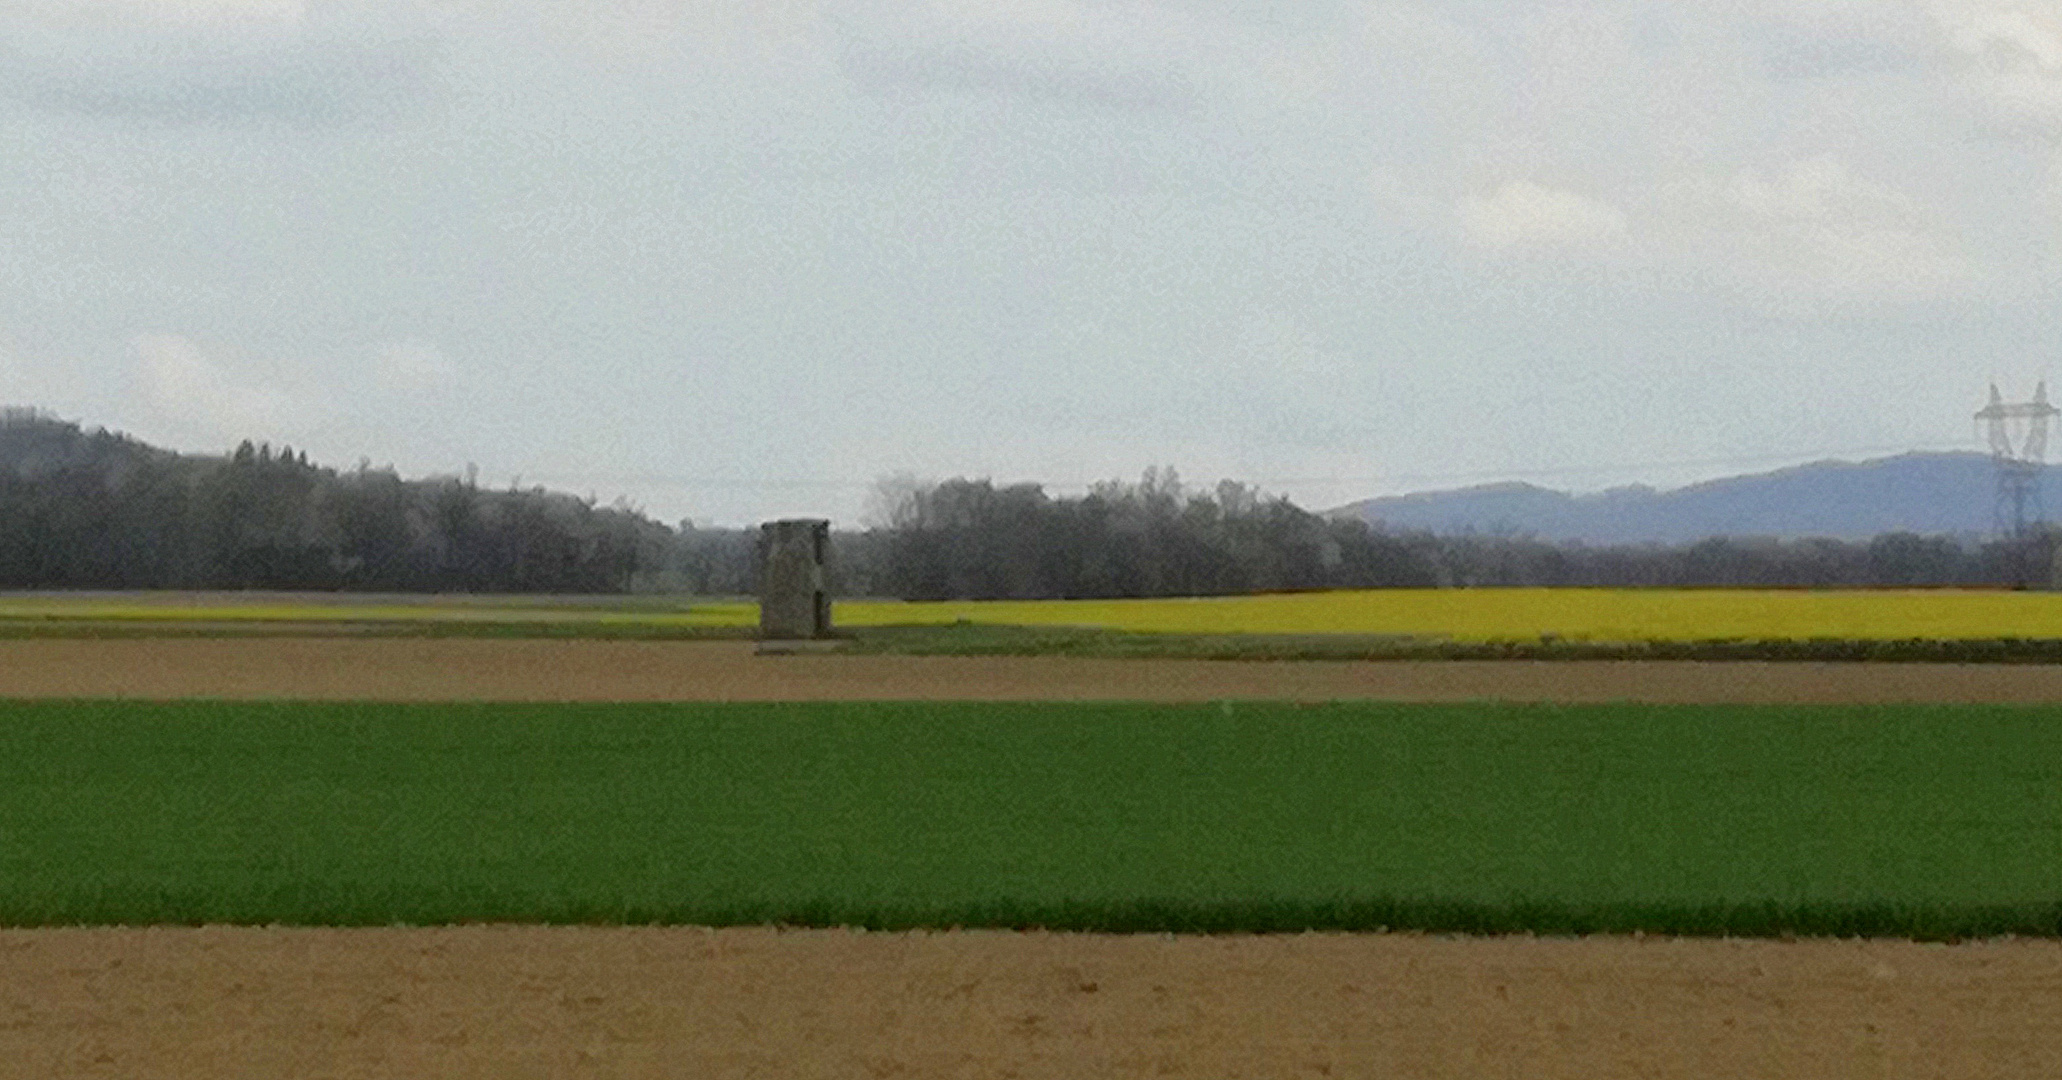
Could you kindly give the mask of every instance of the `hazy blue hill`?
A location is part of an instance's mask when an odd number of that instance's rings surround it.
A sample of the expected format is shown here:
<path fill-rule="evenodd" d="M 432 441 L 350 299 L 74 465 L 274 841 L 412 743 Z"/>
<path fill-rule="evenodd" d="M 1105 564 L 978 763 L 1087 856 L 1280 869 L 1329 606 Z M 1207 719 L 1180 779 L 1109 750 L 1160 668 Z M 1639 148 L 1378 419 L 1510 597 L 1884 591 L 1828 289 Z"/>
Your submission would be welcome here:
<path fill-rule="evenodd" d="M 1668 491 L 1636 486 L 1576 495 L 1517 482 L 1364 500 L 1331 511 L 1334 515 L 1358 517 L 1394 530 L 1426 530 L 1439 533 L 1504 533 L 1592 543 L 1687 542 L 1713 536 L 1831 537 L 1860 540 L 1893 530 L 1932 534 L 1983 534 L 1992 524 L 1992 465 L 1986 454 L 1970 452 L 1908 454 L 1863 462 L 1822 462 L 1765 473 L 1714 480 Z M 2062 513 L 2062 467 L 2050 466 L 2042 477 L 2046 506 Z"/>

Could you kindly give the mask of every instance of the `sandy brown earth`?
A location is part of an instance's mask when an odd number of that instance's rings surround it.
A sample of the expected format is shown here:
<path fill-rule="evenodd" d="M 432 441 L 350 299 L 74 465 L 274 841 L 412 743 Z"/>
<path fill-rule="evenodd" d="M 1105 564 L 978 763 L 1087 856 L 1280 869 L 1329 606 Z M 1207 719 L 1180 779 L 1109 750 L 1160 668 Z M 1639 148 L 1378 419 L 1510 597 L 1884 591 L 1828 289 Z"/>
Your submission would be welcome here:
<path fill-rule="evenodd" d="M 261 698 L 508 701 L 1098 700 L 1210 701 L 1227 699 L 1452 701 L 1456 700 L 1708 702 L 2062 702 L 2062 666 L 1818 663 L 1576 662 L 1256 662 L 1008 657 L 756 656 L 750 643 L 443 639 L 230 639 L 0 640 L 0 697 Z"/>
<path fill-rule="evenodd" d="M 0 934 L 0 1077 L 69 1077 L 591 1077 L 944 1078 L 1259 1077 L 1580 1078 L 2036 1078 L 2062 1075 L 2062 943 L 2014 942 L 1945 946 L 1840 942 L 1459 939 L 1326 935 L 1200 939 L 990 933 L 873 935 L 832 931 L 459 928 L 435 930 L 87 930 Z"/>
<path fill-rule="evenodd" d="M 0 1077 L 1083 1077 L 1970 1078 L 2062 1077 L 2062 942 L 2010 941 L 1939 947 L 1896 942 L 1452 939 L 1402 935 L 1188 938 L 982 933 L 901 935 L 684 929 L 497 928 L 399 930 L 143 929 L 0 931 Z M 0 697 L 279 698 L 418 700 L 1213 700 L 1217 698 L 1708 702 L 2062 701 L 2062 668 L 1929 665 L 1614 663 L 1288 663 L 753 655 L 750 644 L 386 639 L 0 640 Z"/>

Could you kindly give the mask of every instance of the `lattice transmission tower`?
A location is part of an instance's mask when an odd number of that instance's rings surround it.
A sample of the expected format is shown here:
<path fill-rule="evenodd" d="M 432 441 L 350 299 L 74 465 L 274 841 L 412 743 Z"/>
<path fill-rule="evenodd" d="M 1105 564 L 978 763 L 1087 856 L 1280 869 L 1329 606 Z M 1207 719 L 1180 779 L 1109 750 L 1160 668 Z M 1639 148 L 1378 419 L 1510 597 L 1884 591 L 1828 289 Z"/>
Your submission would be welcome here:
<path fill-rule="evenodd" d="M 1989 404 L 1975 414 L 1975 419 L 1986 424 L 1995 472 L 1994 528 L 2000 536 L 2021 540 L 2044 520 L 2040 484 L 2050 419 L 2062 412 L 2048 402 L 2043 380 L 2029 403 L 2006 403 L 1994 383 L 1990 386 Z"/>

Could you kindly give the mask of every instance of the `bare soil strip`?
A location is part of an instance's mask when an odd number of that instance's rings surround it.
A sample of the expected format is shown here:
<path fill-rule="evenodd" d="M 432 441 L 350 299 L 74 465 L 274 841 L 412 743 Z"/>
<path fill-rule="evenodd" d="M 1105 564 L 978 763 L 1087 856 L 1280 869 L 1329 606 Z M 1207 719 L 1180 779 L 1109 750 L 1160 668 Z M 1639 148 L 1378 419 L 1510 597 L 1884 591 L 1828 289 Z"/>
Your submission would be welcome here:
<path fill-rule="evenodd" d="M 0 698 L 49 698 L 562 701 L 1089 700 L 1209 701 L 1232 699 L 1327 700 L 1721 703 L 2062 703 L 2062 666 L 2012 665 L 1616 661 L 1513 662 L 1509 661 L 1267 662 L 1016 657 L 756 656 L 750 643 L 528 640 L 280 639 L 0 640 Z"/>
<path fill-rule="evenodd" d="M 0 1075 L 12 1077 L 721 1077 L 1137 1077 L 1692 1078 L 1994 1078 L 2062 1075 L 2062 943 L 2016 941 L 1947 946 L 1842 942 L 1461 939 L 1324 935 L 1201 939 L 988 933 L 890 935 L 821 931 L 473 927 L 413 930 L 142 929 L 0 932 Z"/>

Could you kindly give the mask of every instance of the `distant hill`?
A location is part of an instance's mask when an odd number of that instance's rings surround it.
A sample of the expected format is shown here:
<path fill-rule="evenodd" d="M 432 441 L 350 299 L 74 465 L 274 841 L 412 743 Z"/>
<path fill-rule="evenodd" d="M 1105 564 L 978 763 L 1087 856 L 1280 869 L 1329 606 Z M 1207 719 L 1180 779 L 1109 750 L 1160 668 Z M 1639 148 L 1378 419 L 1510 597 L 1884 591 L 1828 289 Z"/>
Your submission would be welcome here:
<path fill-rule="evenodd" d="M 94 469 L 115 472 L 174 461 L 180 456 L 148 445 L 124 435 L 97 429 L 89 431 L 39 409 L 0 405 L 0 473 L 30 482 L 70 470 Z"/>
<path fill-rule="evenodd" d="M 1993 486 L 1991 458 L 1976 452 L 1917 452 L 1862 462 L 1821 462 L 1764 473 L 1714 480 L 1667 491 L 1635 485 L 1591 494 L 1569 494 L 1520 482 L 1364 500 L 1330 511 L 1328 516 L 1357 518 L 1398 531 L 1526 535 L 1549 541 L 1579 541 L 1592 544 L 1690 542 L 1714 536 L 1825 537 L 1858 540 L 1893 531 L 1977 538 L 1992 528 Z M 2062 467 L 2051 466 L 2042 473 L 2044 505 L 2062 517 Z"/>

